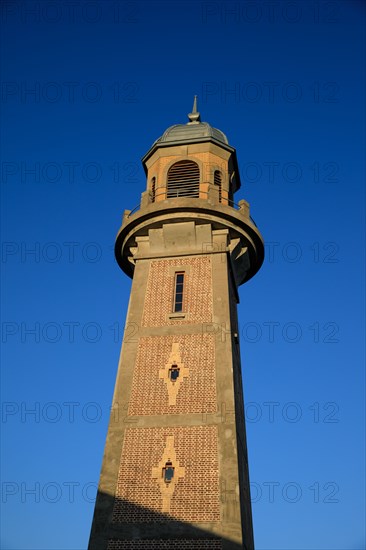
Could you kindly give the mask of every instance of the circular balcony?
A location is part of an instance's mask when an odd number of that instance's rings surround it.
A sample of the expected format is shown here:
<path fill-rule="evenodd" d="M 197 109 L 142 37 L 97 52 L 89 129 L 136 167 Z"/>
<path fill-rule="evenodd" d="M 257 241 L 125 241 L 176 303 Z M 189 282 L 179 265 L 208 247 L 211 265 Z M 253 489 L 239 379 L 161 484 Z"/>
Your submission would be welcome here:
<path fill-rule="evenodd" d="M 213 230 L 228 229 L 229 243 L 225 251 L 229 254 L 234 265 L 244 260 L 244 250 L 247 264 L 244 275 L 240 275 L 236 284 L 241 284 L 252 278 L 262 265 L 264 257 L 264 245 L 262 237 L 256 225 L 249 215 L 249 204 L 242 200 L 236 205 L 223 204 L 213 199 L 206 192 L 206 199 L 200 190 L 200 198 L 187 197 L 163 198 L 150 203 L 143 194 L 142 207 L 131 211 L 126 210 L 123 217 L 122 225 L 118 233 L 115 246 L 115 256 L 120 267 L 128 276 L 132 277 L 134 269 L 134 258 L 137 248 L 136 237 L 148 237 L 150 229 L 160 229 L 163 225 L 193 221 L 196 225 L 209 224 Z M 176 255 L 181 254 L 177 248 Z"/>

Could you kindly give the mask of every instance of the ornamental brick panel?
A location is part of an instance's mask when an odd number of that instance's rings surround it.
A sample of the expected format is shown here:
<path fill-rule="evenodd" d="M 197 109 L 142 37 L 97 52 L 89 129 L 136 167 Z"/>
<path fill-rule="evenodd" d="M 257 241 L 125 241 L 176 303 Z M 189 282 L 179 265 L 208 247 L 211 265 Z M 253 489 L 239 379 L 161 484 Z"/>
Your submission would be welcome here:
<path fill-rule="evenodd" d="M 212 274 L 211 259 L 208 255 L 198 257 L 185 257 L 181 258 L 156 260 L 151 262 L 148 278 L 142 321 L 142 326 L 147 327 L 204 323 L 212 321 Z M 171 267 L 182 268 L 189 265 L 190 269 L 186 275 L 184 295 L 184 307 L 188 317 L 184 320 L 170 319 L 167 316 L 173 312 L 174 286 L 174 273 Z"/>
<path fill-rule="evenodd" d="M 195 426 L 189 427 L 140 428 L 126 428 L 119 469 L 115 502 L 113 513 L 113 522 L 137 523 L 162 522 L 177 520 L 185 522 L 220 522 L 218 445 L 217 426 Z M 156 469 L 161 462 L 169 442 L 173 439 L 175 458 L 182 472 L 175 482 L 174 492 L 170 497 L 169 514 L 163 512 L 163 497 L 159 481 L 156 477 Z"/>
<path fill-rule="evenodd" d="M 217 411 L 215 364 L 215 342 L 214 335 L 207 333 L 143 337 L 139 339 L 138 350 L 133 376 L 132 388 L 128 411 L 128 415 L 155 415 L 197 413 L 209 413 Z M 179 388 L 176 394 L 175 404 L 169 404 L 169 382 L 162 377 L 161 372 L 169 360 L 173 343 L 179 343 L 179 350 L 184 370 L 180 374 Z"/>

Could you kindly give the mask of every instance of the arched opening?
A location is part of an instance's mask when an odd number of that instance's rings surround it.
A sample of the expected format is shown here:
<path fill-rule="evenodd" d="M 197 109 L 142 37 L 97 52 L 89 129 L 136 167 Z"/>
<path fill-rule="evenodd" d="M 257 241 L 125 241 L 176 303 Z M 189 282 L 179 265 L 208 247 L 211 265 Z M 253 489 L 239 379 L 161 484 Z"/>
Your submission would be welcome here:
<path fill-rule="evenodd" d="M 214 173 L 214 182 L 215 188 L 217 192 L 218 202 L 222 203 L 222 180 L 221 173 L 219 170 L 215 170 Z"/>
<path fill-rule="evenodd" d="M 180 161 L 171 166 L 168 172 L 167 179 L 167 198 L 185 197 L 198 198 L 199 196 L 199 167 L 194 161 L 183 160 L 185 161 Z"/>

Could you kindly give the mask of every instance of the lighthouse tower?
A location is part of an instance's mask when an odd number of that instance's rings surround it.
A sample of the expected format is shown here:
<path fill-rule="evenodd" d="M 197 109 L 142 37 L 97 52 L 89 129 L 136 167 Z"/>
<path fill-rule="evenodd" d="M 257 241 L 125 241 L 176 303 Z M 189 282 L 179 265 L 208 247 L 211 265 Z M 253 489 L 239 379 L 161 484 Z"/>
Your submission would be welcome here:
<path fill-rule="evenodd" d="M 262 237 L 250 216 L 248 203 L 242 199 L 235 205 L 233 195 L 241 186 L 236 153 L 223 132 L 200 120 L 196 98 L 187 123 L 170 126 L 141 160 L 148 178 L 138 211 L 125 211 L 115 247 L 116 260 L 121 268 L 133 281 L 113 401 L 113 411 L 109 426 L 89 546 L 89 550 L 153 550 L 157 549 L 198 550 L 254 549 L 237 318 L 238 287 L 256 274 L 263 261 L 264 249 Z"/>

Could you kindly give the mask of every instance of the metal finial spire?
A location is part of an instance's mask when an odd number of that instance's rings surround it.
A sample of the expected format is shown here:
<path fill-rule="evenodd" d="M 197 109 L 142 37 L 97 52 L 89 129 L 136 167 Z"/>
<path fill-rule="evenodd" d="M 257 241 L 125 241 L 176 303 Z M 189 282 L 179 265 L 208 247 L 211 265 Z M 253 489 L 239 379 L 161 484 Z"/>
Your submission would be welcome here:
<path fill-rule="evenodd" d="M 193 105 L 192 112 L 188 114 L 189 121 L 191 121 L 187 124 L 195 124 L 200 122 L 201 121 L 200 117 L 200 113 L 197 110 L 197 95 L 195 95 Z"/>

